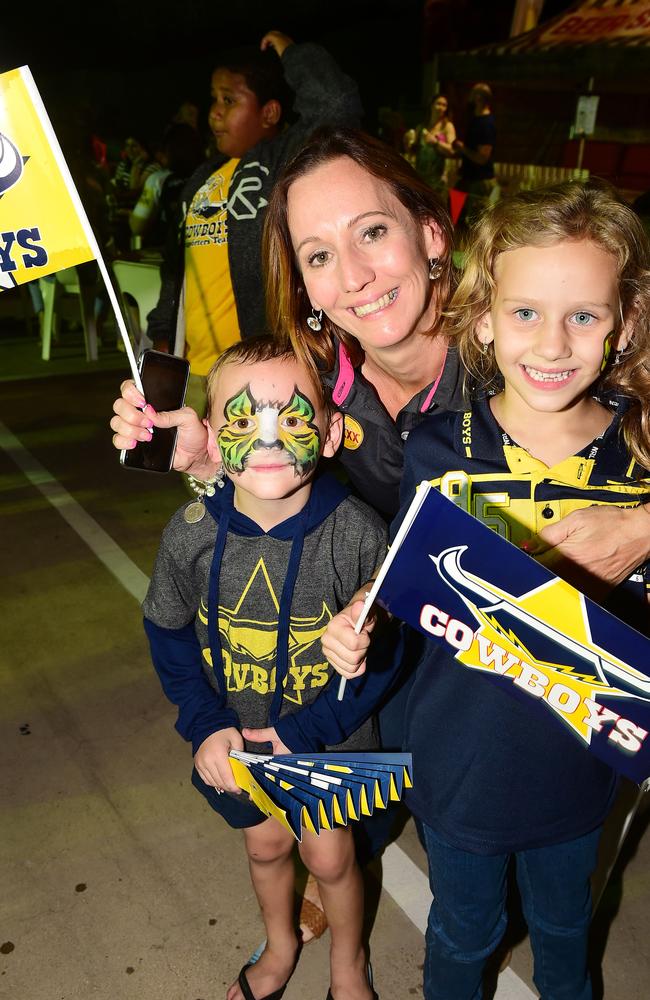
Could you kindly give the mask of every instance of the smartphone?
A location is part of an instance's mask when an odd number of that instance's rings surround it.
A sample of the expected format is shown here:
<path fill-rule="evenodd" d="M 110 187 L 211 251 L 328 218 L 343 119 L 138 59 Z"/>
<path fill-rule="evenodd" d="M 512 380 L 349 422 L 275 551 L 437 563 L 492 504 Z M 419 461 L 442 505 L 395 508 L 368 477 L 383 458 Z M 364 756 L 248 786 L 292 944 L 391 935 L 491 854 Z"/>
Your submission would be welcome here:
<path fill-rule="evenodd" d="M 146 401 L 151 404 L 156 411 L 176 410 L 183 406 L 189 375 L 189 362 L 182 358 L 153 350 L 145 350 L 140 358 L 138 366 L 141 377 Z M 172 468 L 177 436 L 177 428 L 154 428 L 152 440 L 148 442 L 140 442 L 132 449 L 121 451 L 120 462 L 125 468 L 152 472 L 167 473 Z"/>

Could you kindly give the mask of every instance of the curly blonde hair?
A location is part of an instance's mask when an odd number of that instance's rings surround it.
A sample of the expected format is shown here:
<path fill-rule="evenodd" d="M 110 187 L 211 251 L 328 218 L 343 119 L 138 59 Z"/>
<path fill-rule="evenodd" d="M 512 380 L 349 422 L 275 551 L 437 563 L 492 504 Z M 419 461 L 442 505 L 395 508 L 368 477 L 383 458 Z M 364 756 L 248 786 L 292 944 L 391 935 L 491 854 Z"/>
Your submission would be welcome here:
<path fill-rule="evenodd" d="M 469 234 L 464 270 L 445 316 L 444 332 L 456 346 L 470 379 L 488 388 L 501 383 L 492 345 L 485 352 L 477 336 L 478 322 L 490 311 L 496 289 L 495 266 L 501 253 L 529 246 L 546 247 L 567 240 L 588 240 L 610 255 L 615 262 L 619 292 L 617 333 L 627 324 L 633 324 L 632 338 L 619 362 L 608 364 L 599 383 L 599 389 L 614 392 L 633 401 L 622 418 L 622 431 L 627 446 L 636 462 L 646 469 L 650 468 L 650 246 L 641 221 L 631 208 L 618 197 L 613 189 L 601 182 L 569 182 L 555 186 L 522 192 L 498 202 L 479 219 Z"/>

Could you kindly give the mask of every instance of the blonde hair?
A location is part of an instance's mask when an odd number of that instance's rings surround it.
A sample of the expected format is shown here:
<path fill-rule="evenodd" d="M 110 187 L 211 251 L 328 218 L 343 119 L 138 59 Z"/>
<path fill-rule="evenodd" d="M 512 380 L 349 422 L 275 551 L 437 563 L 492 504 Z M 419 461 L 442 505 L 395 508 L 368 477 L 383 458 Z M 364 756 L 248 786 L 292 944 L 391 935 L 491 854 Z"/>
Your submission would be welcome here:
<path fill-rule="evenodd" d="M 351 129 L 320 128 L 288 165 L 274 187 L 269 201 L 264 228 L 263 258 L 266 263 L 266 302 L 270 328 L 282 342 L 290 342 L 297 355 L 312 367 L 334 368 L 338 340 L 346 346 L 353 364 L 359 364 L 363 358 L 363 351 L 355 338 L 323 315 L 320 332 L 312 332 L 307 325 L 311 307 L 294 251 L 287 218 L 287 199 L 289 189 L 294 182 L 322 165 L 341 158 L 349 158 L 387 186 L 417 224 L 433 221 L 441 232 L 446 248 L 445 256 L 441 260 L 441 273 L 435 284 L 435 294 L 439 303 L 446 303 L 452 287 L 452 226 L 446 210 L 432 190 L 418 176 L 400 154 L 373 137 Z M 438 332 L 438 322 L 431 331 L 432 336 Z"/>
<path fill-rule="evenodd" d="M 622 430 L 626 444 L 637 464 L 650 469 L 650 246 L 641 222 L 631 208 L 619 199 L 613 189 L 603 183 L 568 183 L 520 193 L 497 203 L 479 219 L 468 236 L 468 247 L 463 273 L 447 311 L 444 332 L 458 347 L 461 359 L 469 376 L 488 387 L 498 382 L 500 377 L 492 346 L 484 353 L 477 337 L 478 322 L 490 311 L 496 289 L 495 272 L 496 262 L 502 253 L 528 246 L 545 247 L 567 240 L 588 240 L 610 255 L 616 266 L 619 300 L 617 334 L 626 323 L 634 326 L 630 342 L 619 362 L 607 365 L 598 388 L 615 392 L 632 400 L 622 419 Z"/>

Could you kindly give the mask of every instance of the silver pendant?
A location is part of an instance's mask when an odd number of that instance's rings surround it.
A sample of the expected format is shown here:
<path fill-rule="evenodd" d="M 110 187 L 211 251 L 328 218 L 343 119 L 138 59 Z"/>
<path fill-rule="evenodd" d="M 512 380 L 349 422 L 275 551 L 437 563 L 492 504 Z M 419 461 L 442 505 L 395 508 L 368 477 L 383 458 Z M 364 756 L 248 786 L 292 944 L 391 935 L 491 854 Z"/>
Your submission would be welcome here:
<path fill-rule="evenodd" d="M 184 510 L 183 515 L 186 523 L 193 524 L 202 520 L 206 511 L 205 505 L 200 499 L 189 503 L 187 507 Z"/>

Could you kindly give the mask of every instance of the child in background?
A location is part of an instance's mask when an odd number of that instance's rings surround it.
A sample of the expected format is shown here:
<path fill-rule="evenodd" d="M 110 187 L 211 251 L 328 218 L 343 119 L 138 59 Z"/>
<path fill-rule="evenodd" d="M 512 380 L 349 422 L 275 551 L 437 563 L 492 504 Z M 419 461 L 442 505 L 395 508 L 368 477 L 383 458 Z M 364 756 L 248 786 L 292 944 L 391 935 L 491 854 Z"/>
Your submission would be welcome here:
<path fill-rule="evenodd" d="M 178 511 L 165 530 L 143 611 L 153 659 L 165 693 L 178 708 L 177 730 L 194 746 L 193 784 L 233 828 L 243 829 L 251 876 L 266 928 L 267 945 L 258 962 L 243 967 L 226 1000 L 279 1000 L 297 960 L 298 944 L 294 922 L 293 836 L 275 820 L 267 818 L 237 789 L 228 759 L 229 749 L 266 750 L 269 743 L 273 753 L 312 752 L 326 748 L 370 749 L 376 746 L 370 713 L 376 697 L 370 677 L 338 703 L 333 673 L 321 653 L 320 637 L 326 625 L 382 560 L 387 537 L 382 519 L 331 477 L 315 474 L 319 456 L 332 457 L 341 441 L 342 417 L 326 402 L 318 377 L 270 338 L 260 337 L 235 344 L 215 363 L 208 377 L 208 426 L 210 458 L 224 463 L 226 483 Z M 331 1000 L 370 1000 L 377 995 L 370 986 L 361 936 L 363 911 L 362 885 L 349 827 L 315 835 L 305 833 L 298 851 L 317 881 L 331 932 Z"/>
<path fill-rule="evenodd" d="M 309 43 L 298 44 L 282 32 L 271 31 L 263 36 L 258 51 L 250 47 L 222 54 L 211 78 L 212 101 L 208 121 L 216 146 L 216 156 L 194 172 L 183 191 L 178 226 L 165 249 L 160 299 L 148 318 L 147 334 L 157 349 L 185 355 L 190 362 L 191 374 L 186 400 L 202 417 L 205 411 L 205 378 L 214 361 L 226 347 L 266 329 L 261 245 L 266 206 L 279 173 L 319 124 L 356 124 L 363 114 L 356 84 L 321 46 Z M 293 104 L 296 119 L 284 127 Z"/>
<path fill-rule="evenodd" d="M 510 540 L 536 554 L 544 549 L 538 533 L 567 513 L 594 504 L 638 505 L 650 497 L 650 298 L 650 256 L 645 233 L 633 212 L 605 189 L 574 183 L 520 194 L 495 206 L 476 225 L 462 278 L 451 305 L 447 332 L 457 343 L 467 369 L 495 394 L 478 397 L 467 413 L 434 413 L 408 436 L 401 500 L 408 505 L 419 482 L 426 478 L 459 505 Z M 424 991 L 426 1000 L 475 1000 L 482 996 L 481 982 L 486 959 L 496 948 L 506 928 L 506 875 L 513 854 L 534 956 L 534 982 L 544 1000 L 587 1000 L 593 995 L 586 961 L 591 909 L 590 876 L 594 869 L 602 824 L 611 806 L 617 785 L 616 774 L 562 729 L 552 729 L 530 709 L 485 678 L 460 668 L 442 646 L 430 642 L 418 668 L 406 711 L 406 749 L 413 753 L 414 787 L 407 803 L 424 826 L 433 899 L 427 928 Z M 344 677 L 362 674 L 368 636 L 354 637 L 352 629 L 361 605 L 357 601 L 333 620 L 322 642 L 325 654 Z M 647 619 L 647 566 L 643 566 L 616 590 L 624 592 L 625 618 Z"/>

